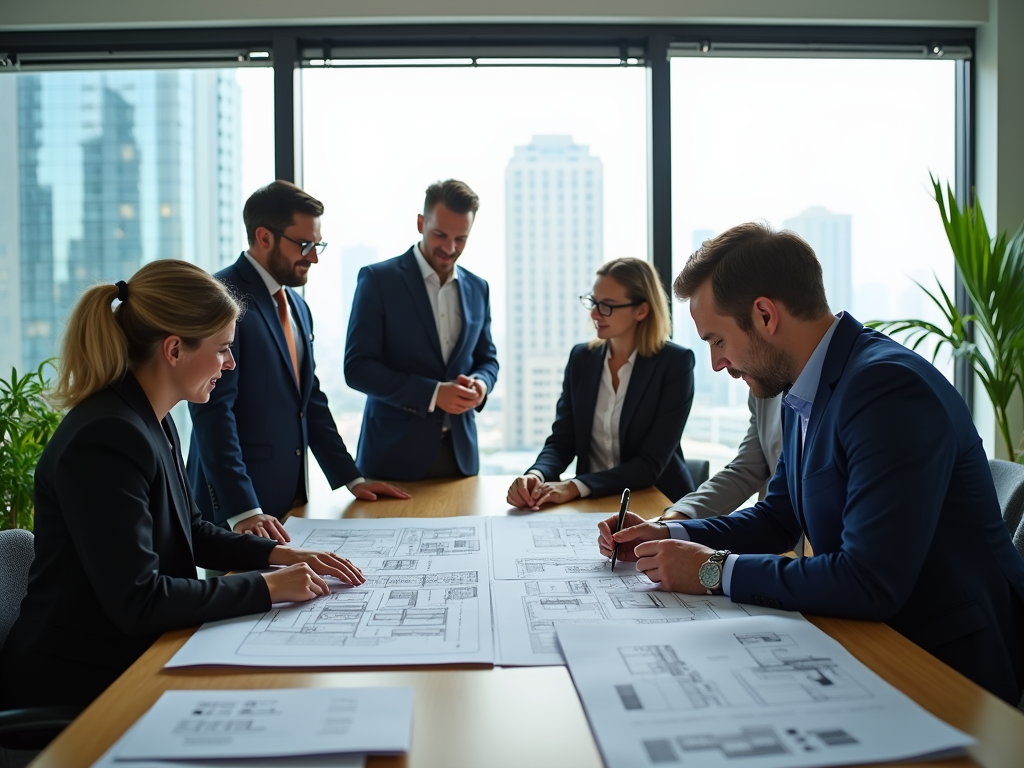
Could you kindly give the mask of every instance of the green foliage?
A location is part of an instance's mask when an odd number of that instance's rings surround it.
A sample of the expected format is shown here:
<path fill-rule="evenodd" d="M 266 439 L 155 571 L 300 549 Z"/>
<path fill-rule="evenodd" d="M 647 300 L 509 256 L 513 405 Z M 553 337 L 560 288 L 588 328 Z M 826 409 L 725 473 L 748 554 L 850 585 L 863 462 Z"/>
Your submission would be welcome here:
<path fill-rule="evenodd" d="M 938 290 L 934 292 L 917 283 L 944 316 L 944 323 L 939 325 L 916 319 L 871 322 L 867 325 L 894 334 L 903 334 L 912 349 L 917 349 L 926 338 L 937 341 L 933 361 L 941 350 L 948 347 L 956 359 L 967 359 L 981 382 L 994 408 L 995 420 L 1011 460 L 1018 460 L 1018 453 L 1010 430 L 1008 411 L 1011 398 L 1018 388 L 1024 389 L 1024 227 L 1008 240 L 1005 232 L 991 239 L 980 205 L 959 207 L 948 184 L 945 199 L 939 182 L 932 176 L 934 194 L 961 279 L 973 305 L 973 314 L 965 315 L 959 311 L 950 295 L 936 279 Z M 969 329 L 973 329 L 974 341 L 969 340 Z"/>
<path fill-rule="evenodd" d="M 32 530 L 34 521 L 33 490 L 35 469 L 41 454 L 61 419 L 61 414 L 47 403 L 45 395 L 50 383 L 44 376 L 45 367 L 53 364 L 47 360 L 35 371 L 20 377 L 14 368 L 9 380 L 0 379 L 0 529 L 21 528 Z"/>

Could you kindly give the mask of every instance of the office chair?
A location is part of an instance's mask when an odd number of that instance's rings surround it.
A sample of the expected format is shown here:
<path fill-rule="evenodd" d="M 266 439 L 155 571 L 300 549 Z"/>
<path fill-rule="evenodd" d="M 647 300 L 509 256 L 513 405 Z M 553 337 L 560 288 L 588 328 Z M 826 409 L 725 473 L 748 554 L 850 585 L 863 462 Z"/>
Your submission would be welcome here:
<path fill-rule="evenodd" d="M 710 476 L 710 464 L 708 460 L 692 459 L 685 459 L 686 466 L 690 473 L 693 480 L 695 489 L 708 480 Z"/>
<path fill-rule="evenodd" d="M 989 463 L 1002 515 L 1009 533 L 1013 538 L 1019 552 L 1021 551 L 1020 534 L 1021 521 L 1024 514 L 1024 465 L 1002 460 L 990 460 Z"/>
<path fill-rule="evenodd" d="M 5 765 L 22 765 L 26 756 L 34 756 L 35 752 L 28 753 L 23 750 L 41 750 L 80 713 L 81 707 L 55 706 L 51 707 L 35 707 L 0 711 L 0 768 Z M 34 557 L 34 535 L 22 529 L 0 531 L 0 651 L 20 611 L 21 602 L 26 592 L 29 568 Z"/>

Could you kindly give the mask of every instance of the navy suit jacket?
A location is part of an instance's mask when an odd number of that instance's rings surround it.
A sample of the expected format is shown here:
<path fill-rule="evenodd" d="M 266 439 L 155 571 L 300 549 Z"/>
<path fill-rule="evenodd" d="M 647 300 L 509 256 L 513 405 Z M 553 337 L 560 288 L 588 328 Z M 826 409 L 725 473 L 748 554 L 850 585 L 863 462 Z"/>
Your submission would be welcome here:
<path fill-rule="evenodd" d="M 490 331 L 489 285 L 484 280 L 460 267 L 457 283 L 463 320 L 463 329 L 446 365 L 443 359 L 437 328 L 424 280 L 412 248 L 403 255 L 363 268 L 359 274 L 348 329 L 344 371 L 349 386 L 367 395 L 356 463 L 366 476 L 412 481 L 424 478 L 436 460 L 445 413 L 439 408 L 427 413 L 437 383 L 454 380 L 459 373 L 484 381 L 490 394 L 497 380 L 498 362 Z M 466 475 L 475 475 L 480 470 L 474 410 L 450 417 L 453 446 L 460 470 Z"/>
<path fill-rule="evenodd" d="M 203 517 L 217 523 L 254 508 L 279 518 L 288 512 L 305 477 L 304 462 L 308 446 L 334 489 L 361 475 L 341 439 L 314 370 L 312 318 L 307 304 L 292 288 L 285 289 L 299 323 L 304 354 L 300 372 L 302 384 L 297 386 L 276 303 L 260 276 L 243 253 L 235 263 L 214 275 L 247 301 L 247 307 L 238 324 L 233 347 L 236 369 L 224 372 L 206 404 L 189 404 L 193 427 L 187 472 Z"/>
<path fill-rule="evenodd" d="M 669 342 L 658 354 L 651 357 L 636 356 L 623 404 L 619 426 L 620 466 L 594 473 L 589 466 L 593 421 L 607 350 L 605 344 L 590 350 L 587 344 L 579 344 L 571 351 L 551 433 L 531 470 L 541 471 L 546 481 L 557 480 L 573 458 L 577 457 L 576 477 L 590 488 L 593 496 L 620 494 L 624 488 L 639 489 L 655 486 L 670 499 L 678 499 L 694 490 L 694 484 L 684 460 L 680 445 L 681 436 L 692 405 L 694 390 L 693 372 L 694 356 L 690 350 Z"/>
<path fill-rule="evenodd" d="M 202 520 L 183 477 L 177 432 L 169 415 L 162 426 L 138 380 L 129 371 L 119 382 L 88 397 L 68 413 L 45 448 L 35 472 L 35 555 L 20 612 L 0 656 L 0 708 L 64 704 L 83 705 L 94 699 L 166 631 L 270 609 L 270 595 L 264 579 L 258 572 L 198 580 L 196 565 L 223 570 L 266 568 L 275 541 L 227 532 Z"/>
<path fill-rule="evenodd" d="M 732 572 L 731 599 L 811 613 L 884 622 L 987 689 L 1016 705 L 1024 679 L 1024 562 L 1014 548 L 1001 515 L 985 451 L 965 402 L 940 372 L 922 358 L 886 336 L 865 328 L 847 314 L 840 319 L 825 359 L 802 450 L 799 445 L 800 419 L 788 406 L 783 408 L 784 450 L 763 502 L 725 517 L 682 523 L 694 541 L 741 554 Z M 815 556 L 796 559 L 755 554 L 787 551 L 802 532 L 806 531 Z"/>

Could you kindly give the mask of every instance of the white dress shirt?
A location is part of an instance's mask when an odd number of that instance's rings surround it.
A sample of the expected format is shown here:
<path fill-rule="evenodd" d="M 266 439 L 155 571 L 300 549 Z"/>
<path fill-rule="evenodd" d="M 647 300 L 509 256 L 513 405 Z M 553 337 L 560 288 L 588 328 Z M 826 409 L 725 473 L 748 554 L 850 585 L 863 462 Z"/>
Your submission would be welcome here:
<path fill-rule="evenodd" d="M 637 354 L 635 349 L 618 371 L 619 382 L 617 390 L 613 385 L 610 367 L 611 351 L 610 346 L 604 364 L 596 402 L 592 426 L 589 456 L 591 472 L 600 472 L 614 468 L 621 463 L 619 436 L 622 409 Z M 570 480 L 578 489 L 581 497 L 588 497 L 591 493 L 590 488 L 576 477 Z M 539 472 L 535 471 L 530 472 L 543 480 Z"/>
<path fill-rule="evenodd" d="M 298 367 L 302 369 L 305 352 L 302 336 L 301 326 L 298 319 L 292 302 L 287 298 L 288 294 L 284 292 L 289 309 L 292 332 L 295 343 Z M 272 298 L 282 287 L 247 250 L 244 255 L 263 281 Z M 228 527 L 233 530 L 236 524 L 246 519 L 262 513 L 262 508 L 258 507 L 228 518 L 227 523 Z M 358 477 L 345 485 L 350 491 L 358 484 L 366 481 L 364 477 Z M 304 463 L 308 459 L 304 458 Z"/>
<path fill-rule="evenodd" d="M 437 273 L 424 257 L 421 248 L 421 243 L 416 243 L 412 249 L 423 278 L 434 317 L 444 363 L 447 364 L 462 332 L 463 320 L 460 297 L 457 282 L 460 276 L 460 267 L 456 265 L 450 278 L 442 285 Z M 442 382 L 438 382 L 428 408 L 428 413 L 435 410 L 439 387 Z M 484 390 L 486 394 L 486 384 L 481 381 Z M 446 413 L 446 426 L 449 421 Z"/>

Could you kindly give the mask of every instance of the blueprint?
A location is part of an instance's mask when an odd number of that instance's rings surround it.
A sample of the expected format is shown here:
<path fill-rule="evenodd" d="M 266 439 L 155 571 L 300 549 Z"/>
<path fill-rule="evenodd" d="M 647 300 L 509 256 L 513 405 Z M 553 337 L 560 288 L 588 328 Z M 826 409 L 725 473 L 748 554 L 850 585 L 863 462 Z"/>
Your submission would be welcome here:
<path fill-rule="evenodd" d="M 729 620 L 640 626 L 626 622 L 609 623 L 597 632 L 582 624 L 556 622 L 558 639 L 607 768 L 665 765 L 759 768 L 790 768 L 856 764 L 955 754 L 975 740 L 930 715 L 851 656 L 840 644 L 801 618 L 768 615 Z"/>
<path fill-rule="evenodd" d="M 221 665 L 293 667 L 473 663 L 494 663 L 488 567 L 482 517 L 425 519 L 289 520 L 286 526 L 295 547 L 329 549 L 347 557 L 362 569 L 367 582 L 352 588 L 330 578 L 331 594 L 307 602 L 276 605 L 266 613 L 202 625 L 166 666 Z"/>
<path fill-rule="evenodd" d="M 492 577 L 496 580 L 583 579 L 599 579 L 613 576 L 637 574 L 635 563 L 618 561 L 612 573 L 610 560 L 599 555 L 597 524 L 614 513 L 540 513 L 538 514 L 488 518 L 492 560 Z"/>
<path fill-rule="evenodd" d="M 733 603 L 727 596 L 698 596 L 660 591 L 645 575 L 636 573 L 619 575 L 617 565 L 615 575 L 591 579 L 493 581 L 491 585 L 495 626 L 496 664 L 512 666 L 561 665 L 565 663 L 558 647 L 554 625 L 555 621 L 588 624 L 625 621 L 640 625 L 651 625 L 744 617 L 772 612 L 781 615 L 800 615 Z"/>

